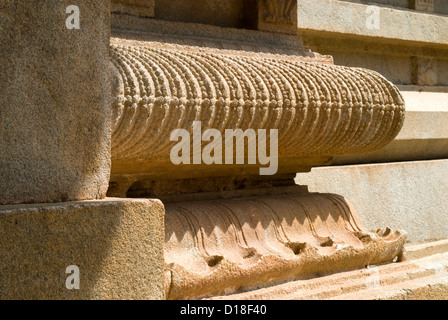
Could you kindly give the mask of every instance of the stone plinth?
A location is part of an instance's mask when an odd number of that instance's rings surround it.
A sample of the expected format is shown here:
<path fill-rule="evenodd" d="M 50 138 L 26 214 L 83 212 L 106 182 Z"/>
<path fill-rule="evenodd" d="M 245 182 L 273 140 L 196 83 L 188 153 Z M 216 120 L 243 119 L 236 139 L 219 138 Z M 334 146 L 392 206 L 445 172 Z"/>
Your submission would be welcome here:
<path fill-rule="evenodd" d="M 77 12 L 69 8 L 75 2 L 66 0 L 50 0 L 45 2 L 33 0 L 5 0 L 0 3 L 0 192 L 0 204 L 52 202 L 103 198 L 107 191 L 110 164 L 109 83 L 109 27 L 110 6 L 107 0 L 89 0 L 75 1 L 79 11 L 79 29 L 68 29 L 67 25 L 76 27 Z"/>
<path fill-rule="evenodd" d="M 0 299 L 160 299 L 164 298 L 163 287 L 163 268 L 164 208 L 159 200 L 128 200 L 108 199 L 101 201 L 72 202 L 51 204 L 0 206 Z M 66 282 L 75 272 L 66 272 L 69 266 L 79 267 L 79 289 L 67 289 Z"/>

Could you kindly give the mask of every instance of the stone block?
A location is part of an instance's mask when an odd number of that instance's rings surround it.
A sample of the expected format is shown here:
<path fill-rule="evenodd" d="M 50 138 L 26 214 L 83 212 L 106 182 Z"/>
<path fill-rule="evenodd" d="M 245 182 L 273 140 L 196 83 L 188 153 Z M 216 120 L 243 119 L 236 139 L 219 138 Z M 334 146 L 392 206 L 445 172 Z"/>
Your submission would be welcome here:
<path fill-rule="evenodd" d="M 110 167 L 110 101 L 109 70 L 110 8 L 108 0 L 88 0 L 76 1 L 76 12 L 69 7 L 75 3 L 69 0 L 48 0 L 44 5 L 39 0 L 3 0 L 0 5 L 0 204 L 52 202 L 99 199 L 106 196 Z M 79 16 L 79 29 L 75 28 Z M 67 28 L 67 22 L 70 27 L 75 26 L 74 30 Z"/>
<path fill-rule="evenodd" d="M 164 208 L 159 200 L 121 200 L 110 198 L 102 201 L 89 201 L 52 204 L 20 205 L 0 206 L 0 299 L 29 299 L 33 300 L 50 299 L 164 299 L 163 279 Z M 66 282 L 70 284 L 75 283 L 75 272 L 65 273 L 70 266 L 79 267 L 79 289 L 67 289 Z"/>
<path fill-rule="evenodd" d="M 448 293 L 448 254 L 445 250 L 438 253 L 426 252 L 430 254 L 416 260 L 409 260 L 404 262 L 373 266 L 354 271 L 339 273 L 312 279 L 293 281 L 266 288 L 231 295 L 211 297 L 212 300 L 329 300 L 446 300 Z M 407 249 L 411 251 L 425 251 L 425 246 L 431 247 L 437 243 L 431 243 L 421 246 L 408 246 Z"/>
<path fill-rule="evenodd" d="M 432 161 L 404 162 L 379 164 L 340 166 L 313 168 L 311 173 L 303 174 L 299 173 L 296 178 L 296 183 L 309 186 L 311 192 L 328 192 L 337 193 L 348 198 L 357 210 L 361 220 L 368 229 L 377 229 L 386 225 L 394 229 L 402 229 L 408 231 L 408 240 L 413 243 L 448 238 L 448 199 L 445 194 L 448 187 L 448 160 L 434 160 Z"/>
<path fill-rule="evenodd" d="M 283 282 L 306 278 L 390 262 L 401 259 L 406 236 L 405 232 L 389 230 L 374 232 L 368 232 L 358 219 L 355 211 L 348 201 L 342 197 L 332 194 L 312 194 L 301 191 L 295 193 L 249 197 L 242 193 L 239 198 L 204 201 L 166 203 L 166 236 L 165 249 L 166 269 L 169 273 L 167 293 L 167 299 L 187 299 L 242 292 Z"/>
<path fill-rule="evenodd" d="M 218 128 L 219 134 L 223 137 L 227 129 L 256 130 L 278 130 L 278 141 L 269 145 L 277 147 L 278 173 L 285 173 L 309 171 L 310 166 L 326 164 L 331 156 L 352 153 L 361 153 L 381 148 L 393 140 L 401 129 L 404 118 L 404 102 L 397 88 L 378 73 L 368 70 L 318 63 L 307 63 L 310 57 L 229 51 L 204 47 L 200 49 L 187 45 L 177 45 L 122 39 L 112 39 L 111 59 L 114 66 L 117 82 L 113 107 L 112 152 L 112 174 L 133 174 L 152 173 L 154 178 L 194 178 L 215 175 L 251 175 L 260 173 L 260 164 L 247 162 L 249 152 L 241 156 L 244 161 L 228 166 L 221 164 L 229 164 L 222 151 L 218 160 L 208 164 L 188 159 L 175 164 L 171 161 L 171 152 L 176 144 L 169 136 L 178 128 L 185 130 L 190 137 L 200 137 L 187 145 L 199 146 L 197 154 L 201 155 L 201 136 L 206 130 Z M 177 79 L 176 82 L 161 81 L 151 82 L 155 79 Z M 237 149 L 231 144 L 226 150 Z M 377 83 L 376 87 L 370 86 L 372 82 Z M 334 84 L 330 90 L 327 83 Z M 221 137 L 221 141 L 232 141 Z M 217 143 L 222 150 L 222 143 Z"/>

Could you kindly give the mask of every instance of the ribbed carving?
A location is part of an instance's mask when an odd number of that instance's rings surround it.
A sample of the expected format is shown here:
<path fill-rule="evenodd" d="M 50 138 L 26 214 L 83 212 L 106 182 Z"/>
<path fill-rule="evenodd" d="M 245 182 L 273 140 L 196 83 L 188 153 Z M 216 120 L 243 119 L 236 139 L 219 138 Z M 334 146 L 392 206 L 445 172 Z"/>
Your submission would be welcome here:
<path fill-rule="evenodd" d="M 112 163 L 126 164 L 136 160 L 148 162 L 161 160 L 168 161 L 171 148 L 175 143 L 170 141 L 169 136 L 174 129 L 183 128 L 191 131 L 192 122 L 196 120 L 202 121 L 202 129 L 215 128 L 222 132 L 226 129 L 279 129 L 279 158 L 291 157 L 300 162 L 301 157 L 373 151 L 386 145 L 398 134 L 404 119 L 404 102 L 397 88 L 379 74 L 370 70 L 315 63 L 304 62 L 293 56 L 249 53 L 184 46 L 164 45 L 156 43 L 140 42 L 121 44 L 116 40 L 111 49 L 112 61 L 118 73 L 120 82 L 114 106 L 114 121 L 112 139 Z"/>
<path fill-rule="evenodd" d="M 165 204 L 166 216 L 165 262 L 168 273 L 167 295 L 168 299 L 180 299 L 201 297 L 247 290 L 259 286 L 267 286 L 271 284 L 323 274 L 358 268 L 388 262 L 401 255 L 403 246 L 406 241 L 406 235 L 398 231 L 393 232 L 389 229 L 384 232 L 372 233 L 365 230 L 350 205 L 343 197 L 330 194 L 302 194 L 300 195 L 266 196 L 250 198 Z"/>

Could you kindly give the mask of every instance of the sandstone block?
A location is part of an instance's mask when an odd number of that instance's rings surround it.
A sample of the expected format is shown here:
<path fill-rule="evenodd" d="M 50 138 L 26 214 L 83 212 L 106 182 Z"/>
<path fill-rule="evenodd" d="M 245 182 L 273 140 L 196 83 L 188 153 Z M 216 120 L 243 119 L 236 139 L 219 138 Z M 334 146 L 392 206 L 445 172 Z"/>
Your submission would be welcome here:
<path fill-rule="evenodd" d="M 104 198 L 107 190 L 110 166 L 109 64 L 108 60 L 110 28 L 109 24 L 110 6 L 107 0 L 88 0 L 76 1 L 77 11 L 68 10 L 74 1 L 62 0 L 50 0 L 45 2 L 34 0 L 5 0 L 0 3 L 0 192 L 0 204 L 52 202 Z M 68 29 L 66 23 L 75 25 L 79 16 L 79 28 Z"/>
<path fill-rule="evenodd" d="M 54 204 L 0 206 L 0 299 L 65 299 L 163 299 L 163 270 L 164 208 L 159 200 L 119 200 L 110 198 L 102 201 L 73 202 Z M 69 266 L 76 266 L 79 270 L 79 289 L 73 288 L 69 290 L 66 284 L 68 278 L 75 275 L 75 272 L 66 273 Z"/>

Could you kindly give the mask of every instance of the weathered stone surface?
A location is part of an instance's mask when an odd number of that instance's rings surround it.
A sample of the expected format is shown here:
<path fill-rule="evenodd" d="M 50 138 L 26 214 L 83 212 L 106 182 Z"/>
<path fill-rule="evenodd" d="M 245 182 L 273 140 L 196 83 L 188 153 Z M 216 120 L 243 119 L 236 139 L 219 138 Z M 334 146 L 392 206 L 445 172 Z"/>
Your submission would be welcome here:
<path fill-rule="evenodd" d="M 188 177 L 207 176 L 223 169 L 222 174 L 230 174 L 237 171 L 244 175 L 250 166 L 238 165 L 227 167 L 218 165 L 193 167 L 187 166 L 174 166 L 170 160 L 170 150 L 176 144 L 170 141 L 169 135 L 174 129 L 182 128 L 192 132 L 192 121 L 203 121 L 203 129 L 216 128 L 222 133 L 226 128 L 239 129 L 278 129 L 279 172 L 297 172 L 314 165 L 326 163 L 331 155 L 372 151 L 388 144 L 398 134 L 404 119 L 404 103 L 398 89 L 378 73 L 363 69 L 349 68 L 313 62 L 311 57 L 280 55 L 202 48 L 119 39 L 114 39 L 112 46 L 112 61 L 115 67 L 118 84 L 114 106 L 112 142 L 112 173 L 148 173 Z"/>
<path fill-rule="evenodd" d="M 444 0 L 337 0 L 340 1 L 359 3 L 370 5 L 378 5 L 383 6 L 396 7 L 402 9 L 412 9 L 430 13 L 433 12 L 441 14 L 448 14 L 448 3 Z"/>
<path fill-rule="evenodd" d="M 310 174 L 297 174 L 296 183 L 303 185 L 308 185 L 311 191 L 336 193 L 348 198 L 356 208 L 362 222 L 370 229 L 375 229 L 386 225 L 394 229 L 402 229 L 408 231 L 408 239 L 413 243 L 438 239 L 448 238 L 448 199 L 443 191 L 448 189 L 448 160 L 435 160 L 433 161 L 407 162 L 313 168 Z"/>
<path fill-rule="evenodd" d="M 156 0 L 155 13 L 157 19 L 184 22 L 200 23 L 220 26 L 225 27 L 239 27 L 241 22 L 242 9 L 244 0 L 203 0 L 199 1 L 183 0 Z"/>
<path fill-rule="evenodd" d="M 427 242 L 421 244 L 413 245 L 406 245 L 405 250 L 406 260 L 412 260 L 421 259 L 432 255 L 441 254 L 448 252 L 448 239 L 443 240 Z"/>
<path fill-rule="evenodd" d="M 433 85 L 443 83 L 448 41 L 433 26 L 446 22 L 445 17 L 432 17 L 426 25 L 420 13 L 381 8 L 381 29 L 372 31 L 366 27 L 365 6 L 333 1 L 301 1 L 281 0 L 240 1 L 112 0 L 114 38 L 109 55 L 108 1 L 81 0 L 81 30 L 65 30 L 67 1 L 49 1 L 46 8 L 39 7 L 37 1 L 3 1 L 0 8 L 0 52 L 0 102 L 0 132 L 6 151 L 0 162 L 0 203 L 7 203 L 102 198 L 106 191 L 112 154 L 112 193 L 122 196 L 145 197 L 160 193 L 167 205 L 165 231 L 163 203 L 156 200 L 109 200 L 0 207 L 0 299 L 129 299 L 192 298 L 239 292 L 295 280 L 403 259 L 404 231 L 367 232 L 344 197 L 331 194 L 309 194 L 304 186 L 291 187 L 291 173 L 309 170 L 311 166 L 328 164 L 332 156 L 381 149 L 396 137 L 404 121 L 404 100 L 396 86 L 371 70 L 333 65 L 332 59 L 304 48 L 295 31 L 307 36 L 319 34 L 340 39 L 375 39 L 375 45 L 396 47 L 411 43 L 419 47 L 403 56 L 396 54 L 394 68 L 417 84 Z M 177 167 L 170 161 L 170 133 L 175 129 L 191 130 L 193 121 L 201 121 L 204 129 L 267 129 L 279 129 L 279 174 L 268 179 L 254 178 L 254 172 L 248 165 Z M 369 205 L 369 212 L 392 197 L 415 195 L 416 191 L 402 192 L 402 184 L 423 185 L 423 172 L 416 181 L 403 176 L 402 165 L 382 178 L 393 183 L 374 187 L 384 197 Z M 372 186 L 363 191 L 365 181 L 376 181 L 367 174 L 360 182 L 345 170 L 337 181 L 372 198 Z M 64 286 L 68 265 L 80 266 L 81 290 L 67 290 Z M 215 26 L 254 27 L 247 19 L 258 19 L 257 28 L 266 32 L 219 28 Z M 383 228 L 402 218 L 377 222 L 372 214 L 367 222 Z M 413 233 L 429 222 L 415 217 Z M 110 102 L 109 80 L 115 81 Z M 112 146 L 109 120 L 112 103 Z M 394 30 L 399 22 L 410 30 Z M 419 29 L 430 25 L 429 37 Z M 382 213 L 395 206 L 389 201 Z M 419 270 L 404 274 L 412 278 Z M 343 22 L 332 25 L 335 18 Z M 410 129 L 404 135 L 414 136 Z M 407 271 L 408 265 L 397 265 Z M 69 83 L 66 73 L 73 75 Z"/>
<path fill-rule="evenodd" d="M 104 198 L 107 190 L 110 168 L 110 131 L 109 40 L 110 34 L 109 19 L 110 11 L 108 0 L 90 0 L 76 1 L 80 12 L 80 29 L 66 29 L 66 20 L 70 15 L 65 11 L 74 2 L 67 0 L 48 0 L 44 5 L 39 0 L 2 0 L 0 6 L 0 204 L 32 202 L 52 202 Z"/>
<path fill-rule="evenodd" d="M 111 20 L 112 37 L 121 40 L 134 40 L 142 42 L 151 42 L 162 43 L 174 45 L 183 45 L 193 47 L 204 47 L 214 49 L 219 49 L 230 50 L 240 52 L 242 51 L 256 55 L 256 53 L 265 53 L 277 55 L 287 55 L 297 57 L 301 57 L 305 60 L 312 62 L 328 64 L 332 64 L 333 60 L 331 56 L 324 56 L 303 46 L 300 38 L 295 35 L 233 28 L 224 28 L 211 25 L 167 21 L 155 19 L 146 19 L 128 15 L 112 15 Z"/>
<path fill-rule="evenodd" d="M 287 188 L 291 187 L 295 188 L 300 187 L 295 185 L 294 178 L 296 174 L 292 173 L 272 176 L 268 175 L 264 176 L 259 175 L 247 176 L 242 175 L 228 176 L 213 176 L 201 178 L 183 179 L 176 179 L 168 178 L 164 179 L 158 178 L 154 179 L 154 175 L 148 174 L 112 175 L 110 185 L 107 196 L 114 197 L 145 198 L 156 198 L 165 202 L 205 200 L 220 198 L 231 198 L 245 192 L 247 196 L 252 196 L 264 194 L 281 194 L 283 187 Z M 264 191 L 259 191 L 261 187 Z"/>
<path fill-rule="evenodd" d="M 155 0 L 112 0 L 111 5 L 111 12 L 114 13 L 124 14 L 144 17 L 148 17 L 153 18 L 155 14 L 154 15 L 155 7 Z"/>
<path fill-rule="evenodd" d="M 446 250 L 427 256 L 422 252 L 421 259 L 378 266 L 370 266 L 364 269 L 306 280 L 295 281 L 267 288 L 232 295 L 213 297 L 212 300 L 262 300 L 266 299 L 285 300 L 317 300 L 325 299 L 344 300 L 446 300 L 448 296 L 448 254 Z M 425 247 L 433 246 L 433 242 L 419 247 L 406 247 L 411 251 L 426 251 Z"/>
<path fill-rule="evenodd" d="M 288 33 L 295 34 L 297 31 L 297 0 L 260 0 L 258 6 L 258 30 L 264 30 L 273 32 Z"/>
<path fill-rule="evenodd" d="M 437 59 L 431 58 L 417 57 L 413 57 L 411 61 L 412 67 L 412 76 L 413 84 L 421 86 L 435 86 L 438 82 L 437 75 L 438 77 Z"/>
<path fill-rule="evenodd" d="M 407 236 L 399 231 L 369 232 L 363 227 L 350 204 L 342 197 L 330 194 L 309 194 L 305 193 L 243 198 L 237 199 L 171 203 L 166 203 L 166 230 L 165 249 L 166 269 L 168 273 L 167 299 L 182 299 L 227 294 L 237 291 L 245 291 L 255 287 L 261 287 L 287 281 L 388 262 L 400 257 Z"/>
<path fill-rule="evenodd" d="M 420 88 L 413 88 L 415 91 L 408 91 L 407 86 L 401 88 L 401 92 L 406 104 L 406 114 L 404 124 L 402 129 L 394 141 L 385 147 L 370 153 L 356 154 L 337 156 L 333 158 L 332 164 L 340 165 L 345 164 L 364 164 L 374 162 L 389 162 L 448 158 L 448 130 L 446 129 L 448 121 L 448 93 L 444 92 L 424 92 L 416 91 Z"/>
<path fill-rule="evenodd" d="M 417 82 L 415 77 L 418 65 L 413 57 L 421 57 L 421 59 L 432 61 L 428 66 L 426 74 L 432 74 L 429 79 L 437 79 L 436 86 L 448 86 L 448 61 L 446 58 L 448 55 L 448 47 L 436 44 L 416 45 L 415 42 L 407 41 L 392 43 L 377 41 L 367 37 L 359 37 L 355 39 L 348 39 L 343 36 L 335 37 L 330 33 L 320 33 L 316 33 L 303 35 L 303 41 L 305 45 L 313 50 L 313 51 L 332 56 L 335 64 L 353 67 L 361 67 L 377 71 L 393 83 L 399 85 L 412 85 Z M 426 90 L 432 88 L 420 88 L 420 90 Z M 435 87 L 431 89 L 438 89 Z"/>
<path fill-rule="evenodd" d="M 127 200 L 110 198 L 102 201 L 91 201 L 38 205 L 22 205 L 0 206 L 0 299 L 157 299 L 164 299 L 163 247 L 164 237 L 164 208 L 159 200 Z M 67 290 L 66 279 L 71 275 L 66 273 L 66 268 L 73 265 L 79 267 L 80 289 Z"/>

